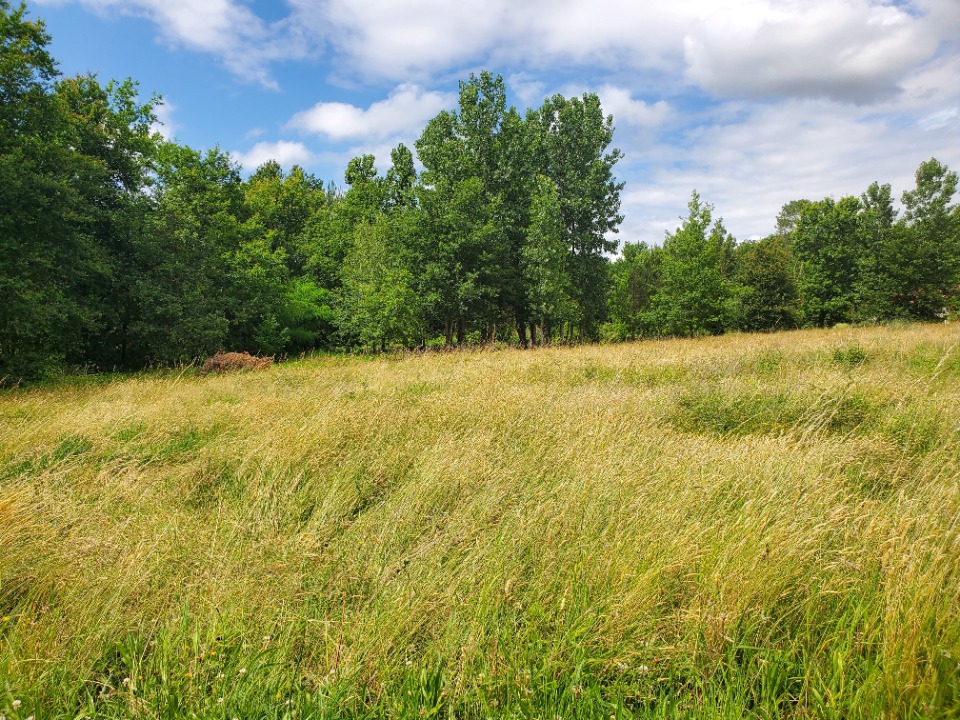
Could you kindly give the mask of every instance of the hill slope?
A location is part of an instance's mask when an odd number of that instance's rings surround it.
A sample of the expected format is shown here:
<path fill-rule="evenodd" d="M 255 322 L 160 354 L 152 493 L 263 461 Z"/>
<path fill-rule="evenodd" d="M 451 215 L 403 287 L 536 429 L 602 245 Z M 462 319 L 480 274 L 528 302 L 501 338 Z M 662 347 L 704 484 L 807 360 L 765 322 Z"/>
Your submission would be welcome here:
<path fill-rule="evenodd" d="M 306 360 L 248 374 L 217 376 L 161 374 L 0 394 L 0 712 L 10 717 L 232 717 L 451 716 L 674 717 L 952 717 L 960 712 L 960 326 L 946 325 L 821 331 L 600 347 Z"/>

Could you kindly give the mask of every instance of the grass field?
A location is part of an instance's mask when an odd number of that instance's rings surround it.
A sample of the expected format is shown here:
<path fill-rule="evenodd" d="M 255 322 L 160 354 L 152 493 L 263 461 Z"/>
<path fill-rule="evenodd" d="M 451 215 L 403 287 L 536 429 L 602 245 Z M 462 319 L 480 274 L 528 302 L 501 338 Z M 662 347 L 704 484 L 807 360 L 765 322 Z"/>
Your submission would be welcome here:
<path fill-rule="evenodd" d="M 12 718 L 152 718 L 493 717 L 588 718 L 957 718 L 960 706 L 960 324 L 799 332 L 574 348 L 461 352 L 400 357 L 329 357 L 282 364 L 263 372 L 201 377 L 192 371 L 113 378 L 89 377 L 0 394 L 0 715 Z"/>

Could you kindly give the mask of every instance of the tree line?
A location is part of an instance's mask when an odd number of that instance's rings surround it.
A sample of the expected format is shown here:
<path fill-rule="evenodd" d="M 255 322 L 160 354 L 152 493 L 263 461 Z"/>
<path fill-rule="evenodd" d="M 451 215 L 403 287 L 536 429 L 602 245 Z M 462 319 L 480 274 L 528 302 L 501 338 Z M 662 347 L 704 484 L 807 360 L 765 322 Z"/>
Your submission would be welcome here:
<path fill-rule="evenodd" d="M 57 69 L 42 22 L 29 19 L 25 8 L 0 0 L 0 382 L 20 382 L 71 367 L 134 368 L 188 361 L 224 349 L 283 356 L 317 349 L 378 350 L 500 342 L 531 344 L 771 329 L 896 318 L 935 319 L 955 308 L 960 280 L 960 213 L 953 201 L 958 177 L 933 159 L 919 166 L 916 189 L 903 194 L 904 216 L 897 218 L 889 186 L 873 185 L 862 198 L 788 203 L 781 214 L 775 236 L 738 245 L 695 192 L 686 221 L 659 246 L 626 243 L 616 260 L 621 184 L 614 175 L 613 123 L 593 93 L 571 98 L 555 95 L 524 115 L 508 105 L 502 77 L 485 72 L 461 82 L 457 110 L 441 112 L 427 124 L 413 150 L 399 144 L 382 174 L 369 154 L 349 161 L 341 188 L 295 167 L 288 173 L 269 161 L 244 180 L 236 163 L 220 148 L 202 152 L 165 139 L 154 130 L 157 97 L 142 100 L 133 81 L 101 83 L 95 76 L 63 77 Z"/>
<path fill-rule="evenodd" d="M 894 206 L 891 185 L 874 182 L 862 195 L 815 201 L 797 200 L 785 204 L 777 219 L 776 232 L 765 238 L 737 243 L 713 215 L 713 208 L 693 192 L 688 216 L 675 233 L 668 234 L 662 246 L 627 243 L 611 269 L 610 322 L 603 330 L 611 338 L 716 334 L 732 330 L 761 331 L 852 323 L 943 320 L 960 311 L 960 207 L 954 202 L 958 176 L 934 158 L 920 164 L 915 175 L 916 187 L 902 194 L 903 215 Z"/>

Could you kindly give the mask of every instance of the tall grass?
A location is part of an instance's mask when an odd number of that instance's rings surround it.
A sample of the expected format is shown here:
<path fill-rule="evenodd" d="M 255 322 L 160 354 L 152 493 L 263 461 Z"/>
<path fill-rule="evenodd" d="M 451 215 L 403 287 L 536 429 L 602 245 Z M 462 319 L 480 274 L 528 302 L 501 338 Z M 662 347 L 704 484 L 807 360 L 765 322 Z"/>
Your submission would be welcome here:
<path fill-rule="evenodd" d="M 9 392 L 0 395 L 0 714 L 9 718 L 294 718 L 353 717 L 948 718 L 960 713 L 960 327 L 944 325 L 804 332 L 611 346 L 300 361 L 259 372 L 219 376 L 159 375 Z"/>

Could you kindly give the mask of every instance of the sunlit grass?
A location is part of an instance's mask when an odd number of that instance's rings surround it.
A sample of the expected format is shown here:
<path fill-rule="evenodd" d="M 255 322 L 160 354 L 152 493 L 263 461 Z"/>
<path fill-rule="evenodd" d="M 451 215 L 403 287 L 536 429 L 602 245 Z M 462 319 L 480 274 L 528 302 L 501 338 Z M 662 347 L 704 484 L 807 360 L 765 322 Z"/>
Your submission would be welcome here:
<path fill-rule="evenodd" d="M 257 372 L 217 376 L 166 373 L 0 394 L 0 714 L 15 717 L 522 717 L 957 717 L 960 703 L 960 326 L 944 325 L 804 332 L 611 346 L 304 360 Z"/>

